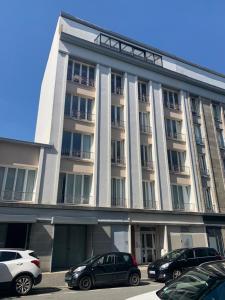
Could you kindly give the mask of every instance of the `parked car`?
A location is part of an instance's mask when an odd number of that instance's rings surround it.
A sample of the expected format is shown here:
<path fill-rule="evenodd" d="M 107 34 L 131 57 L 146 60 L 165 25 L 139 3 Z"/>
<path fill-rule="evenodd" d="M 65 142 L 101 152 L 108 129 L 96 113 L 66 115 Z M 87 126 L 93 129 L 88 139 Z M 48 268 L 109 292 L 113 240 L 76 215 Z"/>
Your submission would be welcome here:
<path fill-rule="evenodd" d="M 10 289 L 18 295 L 23 296 L 29 293 L 34 285 L 36 285 L 42 281 L 42 275 L 40 267 L 40 262 L 33 250 L 2 249 L 0 250 L 0 289 Z"/>
<path fill-rule="evenodd" d="M 203 264 L 188 271 L 187 271 L 178 278 L 169 282 L 164 286 L 161 290 L 152 292 L 147 295 L 149 300 L 190 300 L 225 300 L 225 260 L 221 261 L 209 262 Z M 136 299 L 138 300 L 146 299 L 140 296 Z"/>
<path fill-rule="evenodd" d="M 170 279 L 174 279 L 180 276 L 183 272 L 189 268 L 197 266 L 205 262 L 223 259 L 216 250 L 212 248 L 202 247 L 196 248 L 185 248 L 179 249 L 172 251 L 165 255 L 161 258 L 149 264 L 148 269 L 148 277 L 153 278 L 158 281 L 166 281 Z"/>
<path fill-rule="evenodd" d="M 123 283 L 128 283 L 129 285 L 136 286 L 140 284 L 141 273 L 137 266 L 135 258 L 131 256 L 131 254 L 123 252 L 114 252 L 92 257 L 75 267 L 73 267 L 66 273 L 65 277 L 65 281 L 69 287 L 74 288 L 78 288 L 82 290 L 88 290 L 96 286 L 103 285 L 107 285 Z"/>

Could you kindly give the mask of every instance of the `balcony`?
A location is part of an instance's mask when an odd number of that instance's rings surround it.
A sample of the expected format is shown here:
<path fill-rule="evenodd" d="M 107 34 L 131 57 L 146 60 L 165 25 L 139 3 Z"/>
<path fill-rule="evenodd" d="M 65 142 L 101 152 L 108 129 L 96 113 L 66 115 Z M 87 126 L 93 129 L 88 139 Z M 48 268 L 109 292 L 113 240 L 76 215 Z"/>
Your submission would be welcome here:
<path fill-rule="evenodd" d="M 94 157 L 94 153 L 92 152 L 83 151 L 75 150 L 71 151 L 70 149 L 62 149 L 61 154 L 63 157 L 67 158 L 71 158 L 79 160 L 87 160 L 92 161 Z"/>
<path fill-rule="evenodd" d="M 57 204 L 68 205 L 89 205 L 91 199 L 93 199 L 93 196 L 76 196 L 76 198 L 73 197 L 68 195 L 63 195 L 63 198 L 61 198 L 61 197 L 57 199 Z"/>
<path fill-rule="evenodd" d="M 156 201 L 152 201 L 149 199 L 143 199 L 143 203 L 144 209 L 155 210 L 157 209 Z"/>
<path fill-rule="evenodd" d="M 65 114 L 66 117 L 69 117 L 76 120 L 87 122 L 94 122 L 95 116 L 95 115 L 90 113 L 78 111 L 75 111 L 70 114 Z"/>
<path fill-rule="evenodd" d="M 111 163 L 112 165 L 125 166 L 125 158 L 123 157 L 117 157 L 115 158 L 111 158 Z"/>
<path fill-rule="evenodd" d="M 188 212 L 195 211 L 195 206 L 194 204 L 189 202 L 185 203 L 174 203 L 173 201 L 173 210 L 176 211 L 181 211 Z"/>
<path fill-rule="evenodd" d="M 185 135 L 181 133 L 171 132 L 167 132 L 166 134 L 168 139 L 172 139 L 177 141 L 181 141 L 184 142 L 185 140 Z"/>
<path fill-rule="evenodd" d="M 152 133 L 152 129 L 151 126 L 147 126 L 147 125 L 140 124 L 140 132 L 146 134 L 151 134 Z"/>
<path fill-rule="evenodd" d="M 74 75 L 73 74 L 72 79 L 71 81 L 84 86 L 93 87 L 95 86 L 95 83 L 93 79 L 88 79 L 87 77 L 77 76 L 79 75 Z"/>
<path fill-rule="evenodd" d="M 112 197 L 111 200 L 111 206 L 113 207 L 124 208 L 127 206 L 125 205 L 126 201 L 125 198 Z"/>
<path fill-rule="evenodd" d="M 140 95 L 139 93 L 138 98 L 139 102 L 149 104 L 150 102 L 150 100 L 148 96 L 144 94 L 142 94 Z"/>
<path fill-rule="evenodd" d="M 111 120 L 111 126 L 115 128 L 120 128 L 124 129 L 125 125 L 125 122 L 122 120 Z"/>
<path fill-rule="evenodd" d="M 34 192 L 26 192 L 20 191 L 6 190 L 2 190 L 4 191 L 0 192 L 0 201 L 5 202 L 20 202 L 24 201 L 31 202 L 33 200 Z"/>
<path fill-rule="evenodd" d="M 177 104 L 165 103 L 167 104 L 164 104 L 167 109 L 175 111 L 181 112 L 181 106 Z"/>
<path fill-rule="evenodd" d="M 215 205 L 214 205 L 210 203 L 210 204 L 206 202 L 205 203 L 205 212 L 208 213 L 214 213 L 215 211 Z"/>
<path fill-rule="evenodd" d="M 184 166 L 174 165 L 173 167 L 173 165 L 169 167 L 169 169 L 170 173 L 179 174 L 185 175 L 189 175 L 190 171 L 189 167 Z"/>
<path fill-rule="evenodd" d="M 142 168 L 148 169 L 149 170 L 154 170 L 154 165 L 153 161 L 150 161 L 142 160 L 141 165 L 142 163 Z"/>
<path fill-rule="evenodd" d="M 115 95 L 123 95 L 123 89 L 119 87 L 115 88 L 116 89 L 112 88 L 111 90 L 111 93 Z"/>
<path fill-rule="evenodd" d="M 147 50 L 141 47 L 137 47 L 131 44 L 115 38 L 109 36 L 104 34 L 100 33 L 95 40 L 95 43 L 101 46 L 109 49 L 115 52 L 124 54 L 125 55 L 132 57 L 141 61 L 146 62 L 150 64 L 154 64 L 162 67 L 163 65 L 162 58 L 163 57 L 153 52 Z"/>

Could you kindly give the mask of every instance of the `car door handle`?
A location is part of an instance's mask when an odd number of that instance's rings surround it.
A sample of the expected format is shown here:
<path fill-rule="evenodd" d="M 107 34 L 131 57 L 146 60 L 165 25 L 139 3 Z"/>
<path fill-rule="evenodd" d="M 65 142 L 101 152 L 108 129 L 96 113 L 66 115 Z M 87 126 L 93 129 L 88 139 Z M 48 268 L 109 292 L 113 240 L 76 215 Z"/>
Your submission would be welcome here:
<path fill-rule="evenodd" d="M 23 263 L 17 263 L 18 267 L 19 266 L 23 265 Z"/>

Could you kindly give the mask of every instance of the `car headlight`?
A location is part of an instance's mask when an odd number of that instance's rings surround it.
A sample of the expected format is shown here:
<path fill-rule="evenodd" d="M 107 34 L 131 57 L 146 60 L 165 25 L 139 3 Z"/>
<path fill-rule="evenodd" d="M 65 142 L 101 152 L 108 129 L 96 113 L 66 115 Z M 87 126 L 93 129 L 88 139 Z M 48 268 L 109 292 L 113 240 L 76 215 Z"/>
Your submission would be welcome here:
<path fill-rule="evenodd" d="M 86 267 L 87 266 L 81 266 L 77 268 L 72 272 L 79 272 L 83 271 Z"/>
<path fill-rule="evenodd" d="M 166 263 L 160 266 L 160 270 L 163 270 L 168 268 L 170 264 L 171 263 Z"/>

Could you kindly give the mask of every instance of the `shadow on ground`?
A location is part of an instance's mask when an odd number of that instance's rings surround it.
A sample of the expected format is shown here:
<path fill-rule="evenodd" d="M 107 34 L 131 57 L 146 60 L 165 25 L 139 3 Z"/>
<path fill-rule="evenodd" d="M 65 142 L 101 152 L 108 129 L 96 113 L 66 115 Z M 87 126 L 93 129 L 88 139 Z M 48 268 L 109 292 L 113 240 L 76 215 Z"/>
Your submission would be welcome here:
<path fill-rule="evenodd" d="M 55 293 L 61 291 L 61 289 L 59 288 L 53 287 L 37 288 L 34 287 L 30 293 L 29 292 L 29 296 L 36 295 L 46 294 L 49 293 Z M 12 297 L 20 298 L 20 296 L 16 296 L 16 295 L 9 291 L 1 291 L 0 294 L 0 299 L 10 299 Z"/>

